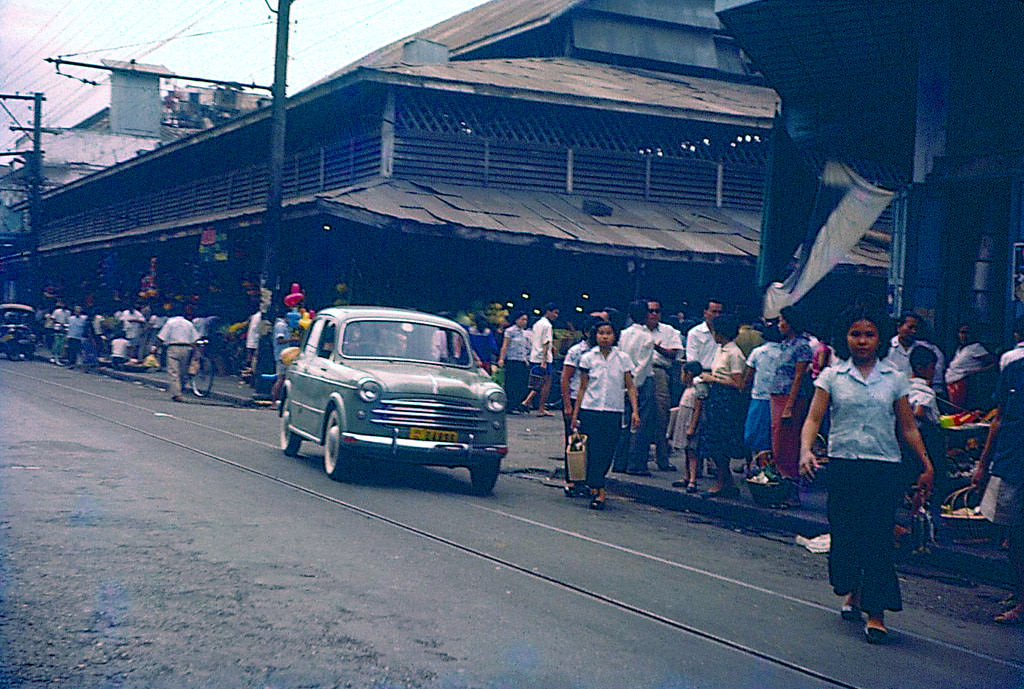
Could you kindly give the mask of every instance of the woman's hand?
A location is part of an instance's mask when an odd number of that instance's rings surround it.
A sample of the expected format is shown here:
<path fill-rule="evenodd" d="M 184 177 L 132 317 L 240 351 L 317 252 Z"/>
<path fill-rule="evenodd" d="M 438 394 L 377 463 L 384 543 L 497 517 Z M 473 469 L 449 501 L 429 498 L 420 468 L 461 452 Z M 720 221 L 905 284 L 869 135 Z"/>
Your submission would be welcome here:
<path fill-rule="evenodd" d="M 785 421 L 791 421 L 793 417 L 793 405 L 791 402 L 787 402 L 783 409 L 781 413 L 781 419 Z"/>
<path fill-rule="evenodd" d="M 817 470 L 827 462 L 826 458 L 818 457 L 809 449 L 806 449 L 801 452 L 799 464 L 799 470 L 801 475 L 807 476 L 813 478 Z"/>
<path fill-rule="evenodd" d="M 977 486 L 983 483 L 986 477 L 987 471 L 986 472 L 987 460 L 983 457 L 978 460 L 971 475 L 971 486 Z"/>
<path fill-rule="evenodd" d="M 917 489 L 926 499 L 931 493 L 933 488 L 934 474 L 933 469 L 929 468 L 919 474 L 916 485 Z"/>
<path fill-rule="evenodd" d="M 574 415 L 570 423 L 570 427 L 573 432 L 579 432 L 580 426 L 579 421 Z"/>
<path fill-rule="evenodd" d="M 633 410 L 631 416 L 631 429 L 636 430 L 640 429 L 640 418 L 636 410 Z"/>

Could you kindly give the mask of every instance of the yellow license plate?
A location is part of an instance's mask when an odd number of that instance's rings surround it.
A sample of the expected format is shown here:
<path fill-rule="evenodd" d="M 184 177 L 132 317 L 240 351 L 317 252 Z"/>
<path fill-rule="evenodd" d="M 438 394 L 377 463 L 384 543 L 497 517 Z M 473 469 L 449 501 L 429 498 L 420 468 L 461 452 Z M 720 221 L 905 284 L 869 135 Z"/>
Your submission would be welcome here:
<path fill-rule="evenodd" d="M 458 442 L 458 433 L 453 431 L 419 428 L 420 427 L 411 427 L 409 431 L 409 438 L 415 440 L 447 442 Z"/>

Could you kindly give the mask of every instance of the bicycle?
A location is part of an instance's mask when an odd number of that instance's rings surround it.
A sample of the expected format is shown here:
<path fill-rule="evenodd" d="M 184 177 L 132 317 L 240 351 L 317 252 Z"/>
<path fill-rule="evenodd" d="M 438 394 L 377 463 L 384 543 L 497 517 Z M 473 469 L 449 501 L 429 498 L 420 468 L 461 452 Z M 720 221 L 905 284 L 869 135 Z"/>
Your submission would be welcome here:
<path fill-rule="evenodd" d="M 205 349 L 209 341 L 206 337 L 196 341 L 190 360 L 183 387 L 189 387 L 195 396 L 200 398 L 208 396 L 212 390 L 215 373 L 215 367 L 211 358 L 206 354 Z"/>

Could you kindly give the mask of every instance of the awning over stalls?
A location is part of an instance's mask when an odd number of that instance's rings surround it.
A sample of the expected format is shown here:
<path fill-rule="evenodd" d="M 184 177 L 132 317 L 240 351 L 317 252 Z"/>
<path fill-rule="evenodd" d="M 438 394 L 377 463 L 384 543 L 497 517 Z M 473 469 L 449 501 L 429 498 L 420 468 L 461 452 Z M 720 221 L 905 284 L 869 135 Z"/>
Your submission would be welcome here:
<path fill-rule="evenodd" d="M 497 189 L 439 183 L 422 183 L 391 179 L 358 186 L 318 197 L 322 213 L 357 223 L 409 233 L 488 240 L 515 245 L 537 245 L 565 251 L 646 258 L 753 266 L 759 251 L 760 214 L 716 208 L 699 208 L 644 200 Z M 840 266 L 840 270 L 884 276 L 888 263 L 888 250 L 865 240 Z"/>

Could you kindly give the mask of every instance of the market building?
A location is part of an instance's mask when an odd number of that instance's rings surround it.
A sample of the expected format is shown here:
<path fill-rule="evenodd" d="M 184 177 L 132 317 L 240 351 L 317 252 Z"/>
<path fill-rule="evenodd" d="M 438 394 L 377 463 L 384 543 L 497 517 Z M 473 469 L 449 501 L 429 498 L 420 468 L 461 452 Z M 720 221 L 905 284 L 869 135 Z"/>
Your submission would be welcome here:
<path fill-rule="evenodd" d="M 531 309 L 548 300 L 558 300 L 566 312 L 622 303 L 639 294 L 656 294 L 671 305 L 716 296 L 732 303 L 756 304 L 755 270 L 759 253 L 768 150 L 779 101 L 719 23 L 713 0 L 501 0 L 483 5 L 370 54 L 288 99 L 281 280 L 302 283 L 312 306 L 342 301 L 409 306 L 431 311 L 468 306 L 471 299 L 496 299 Z M 184 295 L 208 306 L 244 311 L 238 300 L 254 294 L 262 254 L 270 117 L 265 108 L 166 145 L 46 193 L 40 251 L 45 274 L 56 290 L 108 299 L 133 300 L 143 276 L 159 297 Z M 888 237 L 884 232 L 862 243 L 824 284 L 850 289 L 882 289 L 888 261 Z M 0 265 L 8 274 L 19 269 L 19 256 Z"/>
<path fill-rule="evenodd" d="M 718 0 L 717 15 L 782 100 L 781 120 L 794 144 L 802 151 L 825 151 L 841 159 L 861 158 L 886 169 L 899 183 L 892 188 L 901 192 L 893 208 L 892 264 L 888 279 L 889 304 L 893 313 L 915 309 L 934 327 L 936 343 L 953 352 L 958 323 L 970 321 L 981 323 L 992 346 L 1010 345 L 1014 317 L 1024 312 L 1024 195 L 1024 156 L 1021 152 L 1024 54 L 1020 49 L 1024 26 L 1024 6 L 1014 0 L 988 2 L 896 0 L 826 3 L 809 0 Z M 776 236 L 780 246 L 792 245 L 793 237 Z"/>

